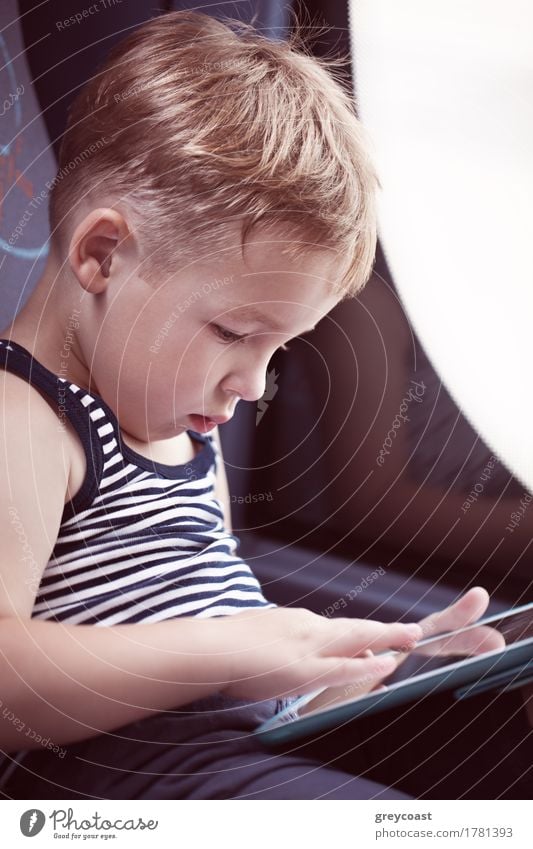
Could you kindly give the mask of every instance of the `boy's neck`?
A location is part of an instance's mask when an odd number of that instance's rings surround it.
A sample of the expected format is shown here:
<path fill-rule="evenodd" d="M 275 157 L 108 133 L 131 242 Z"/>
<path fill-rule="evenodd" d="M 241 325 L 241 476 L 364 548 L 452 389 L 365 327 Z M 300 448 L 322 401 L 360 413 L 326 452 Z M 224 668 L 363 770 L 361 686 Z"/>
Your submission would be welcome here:
<path fill-rule="evenodd" d="M 73 286 L 67 287 L 58 275 L 57 267 L 49 260 L 42 275 L 24 306 L 11 323 L 0 331 L 0 338 L 11 339 L 25 348 L 38 361 L 50 371 L 90 392 L 99 393 L 83 357 L 77 337 L 75 324 L 82 312 L 81 299 L 76 305 L 71 295 Z M 68 356 L 63 355 L 68 349 Z"/>

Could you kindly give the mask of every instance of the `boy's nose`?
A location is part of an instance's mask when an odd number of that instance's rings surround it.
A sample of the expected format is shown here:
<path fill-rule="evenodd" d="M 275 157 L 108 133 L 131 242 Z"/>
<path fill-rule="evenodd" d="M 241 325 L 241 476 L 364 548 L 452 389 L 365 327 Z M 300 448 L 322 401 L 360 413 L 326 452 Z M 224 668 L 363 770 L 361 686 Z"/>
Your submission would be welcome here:
<path fill-rule="evenodd" d="M 233 394 L 246 401 L 255 401 L 260 399 L 263 395 L 265 391 L 265 369 L 243 373 L 238 377 L 234 375 L 230 380 L 229 384 L 226 388 L 226 392 Z"/>

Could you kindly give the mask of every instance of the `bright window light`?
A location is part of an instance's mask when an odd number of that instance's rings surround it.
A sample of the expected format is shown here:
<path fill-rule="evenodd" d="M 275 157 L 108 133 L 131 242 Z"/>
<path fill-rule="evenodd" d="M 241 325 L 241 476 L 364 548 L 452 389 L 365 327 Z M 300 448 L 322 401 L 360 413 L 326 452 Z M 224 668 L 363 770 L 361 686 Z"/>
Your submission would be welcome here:
<path fill-rule="evenodd" d="M 468 419 L 489 446 L 528 489 L 533 490 L 533 122 L 533 5 L 527 0 L 442 0 L 350 0 L 349 9 L 354 73 L 359 114 L 369 134 L 382 186 L 379 204 L 379 236 L 398 292 L 413 326 L 442 381 Z"/>

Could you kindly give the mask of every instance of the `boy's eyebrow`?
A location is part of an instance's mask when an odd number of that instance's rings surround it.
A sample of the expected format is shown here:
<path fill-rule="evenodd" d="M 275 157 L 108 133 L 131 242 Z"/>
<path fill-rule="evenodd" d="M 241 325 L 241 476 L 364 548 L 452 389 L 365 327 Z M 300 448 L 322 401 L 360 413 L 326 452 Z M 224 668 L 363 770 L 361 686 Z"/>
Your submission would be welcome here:
<path fill-rule="evenodd" d="M 244 320 L 248 320 L 252 319 L 261 324 L 268 326 L 272 329 L 281 332 L 285 331 L 284 330 L 283 326 L 274 318 L 267 316 L 259 309 L 253 306 L 243 306 L 230 310 L 231 315 Z M 316 324 L 304 331 L 305 333 L 315 329 Z"/>

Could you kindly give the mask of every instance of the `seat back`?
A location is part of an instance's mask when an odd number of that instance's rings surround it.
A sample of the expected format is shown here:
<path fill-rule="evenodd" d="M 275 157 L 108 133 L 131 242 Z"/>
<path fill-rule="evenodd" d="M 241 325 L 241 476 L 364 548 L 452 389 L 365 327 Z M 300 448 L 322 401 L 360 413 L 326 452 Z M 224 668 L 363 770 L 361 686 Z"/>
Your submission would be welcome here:
<path fill-rule="evenodd" d="M 56 160 L 50 144 L 33 86 L 25 52 L 22 30 L 16 0 L 4 0 L 0 7 L 1 89 L 3 93 L 0 108 L 0 169 L 1 191 L 0 240 L 0 281 L 2 296 L 0 300 L 0 324 L 3 328 L 11 321 L 27 299 L 43 271 L 48 251 L 48 185 L 56 172 Z"/>

